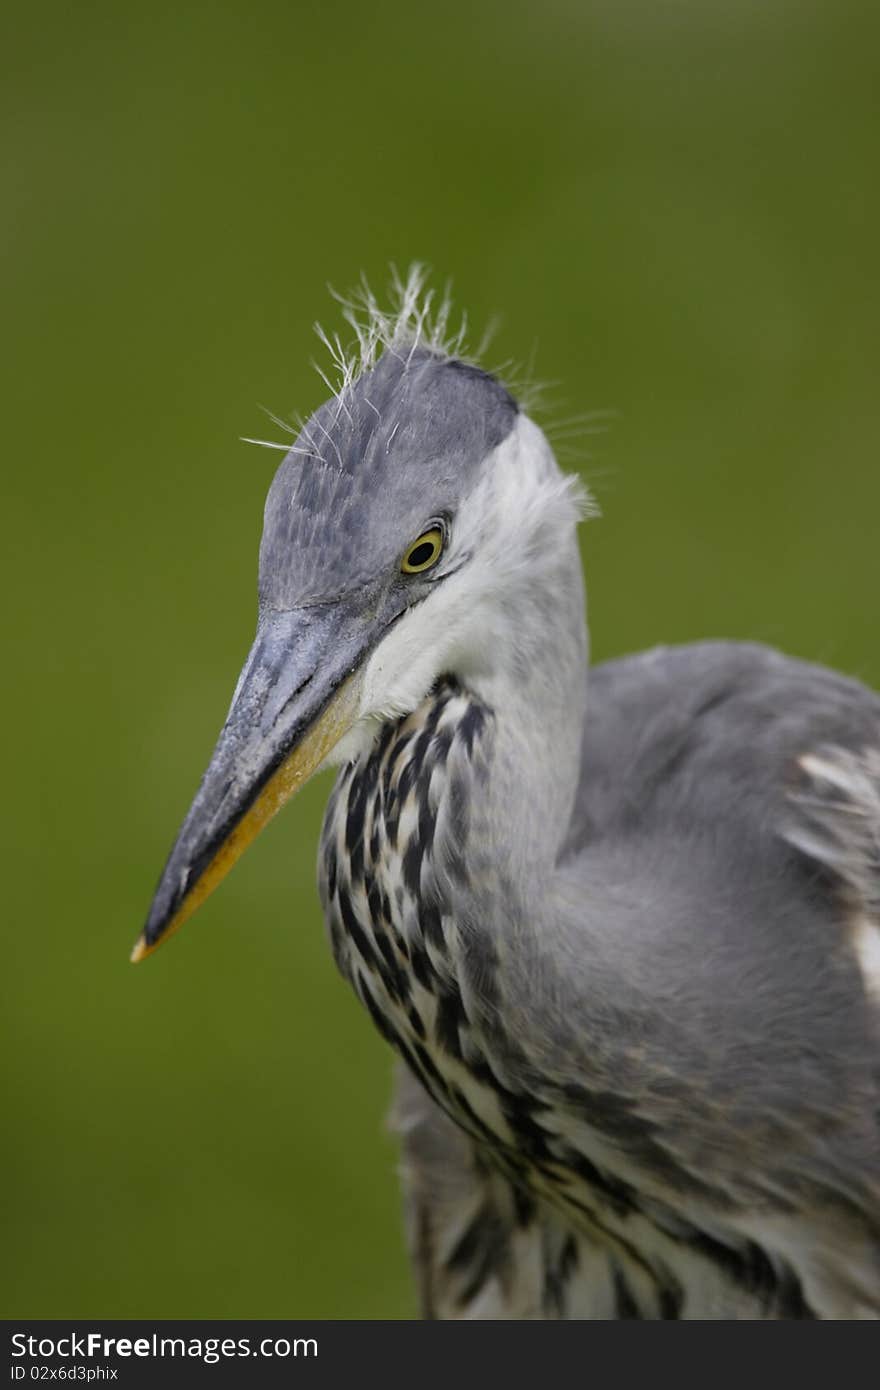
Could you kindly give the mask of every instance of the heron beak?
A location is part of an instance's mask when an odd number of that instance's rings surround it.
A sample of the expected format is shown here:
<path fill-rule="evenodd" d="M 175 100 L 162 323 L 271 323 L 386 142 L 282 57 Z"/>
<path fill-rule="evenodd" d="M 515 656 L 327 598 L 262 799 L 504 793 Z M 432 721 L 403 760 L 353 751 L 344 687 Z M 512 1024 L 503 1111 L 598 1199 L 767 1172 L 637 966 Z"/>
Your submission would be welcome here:
<path fill-rule="evenodd" d="M 227 718 L 207 770 L 167 862 L 154 897 L 144 931 L 133 949 L 132 962 L 143 960 L 188 919 L 220 883 L 258 833 L 308 779 L 357 718 L 361 679 L 358 673 L 370 644 L 369 624 L 358 622 L 340 606 L 322 606 L 265 614 L 239 680 Z"/>

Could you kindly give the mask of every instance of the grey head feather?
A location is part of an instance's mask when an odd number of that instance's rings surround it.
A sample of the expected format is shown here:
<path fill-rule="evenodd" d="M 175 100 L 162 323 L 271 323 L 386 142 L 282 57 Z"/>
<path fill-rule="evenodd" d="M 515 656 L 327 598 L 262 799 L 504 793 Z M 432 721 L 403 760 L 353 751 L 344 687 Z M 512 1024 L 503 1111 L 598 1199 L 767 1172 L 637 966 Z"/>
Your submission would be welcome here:
<path fill-rule="evenodd" d="M 324 405 L 309 419 L 277 472 L 267 499 L 260 555 L 260 598 L 262 607 L 281 609 L 330 601 L 349 591 L 363 589 L 399 557 L 404 547 L 435 517 L 450 516 L 472 487 L 485 460 L 513 429 L 519 407 L 499 381 L 479 368 L 419 346 L 386 349 L 376 364 Z"/>

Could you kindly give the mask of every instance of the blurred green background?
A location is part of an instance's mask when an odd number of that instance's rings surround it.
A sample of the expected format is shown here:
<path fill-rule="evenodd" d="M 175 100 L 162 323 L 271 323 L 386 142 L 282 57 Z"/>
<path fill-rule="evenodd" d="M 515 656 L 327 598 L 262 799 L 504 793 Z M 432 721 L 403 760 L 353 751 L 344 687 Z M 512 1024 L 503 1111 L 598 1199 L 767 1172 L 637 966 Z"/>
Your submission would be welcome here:
<path fill-rule="evenodd" d="M 596 659 L 653 643 L 723 635 L 762 639 L 880 683 L 878 636 L 878 67 L 880 11 L 850 0 L 500 3 L 253 3 L 44 6 L 6 11 L 0 133 L 3 242 L 5 617 L 3 856 L 5 1065 L 2 1314 L 35 1317 L 412 1316 L 416 1308 L 403 1251 L 393 1144 L 383 1131 L 391 1057 L 332 968 L 312 883 L 325 780 L 308 787 L 173 945 L 136 970 L 126 963 L 161 865 L 218 732 L 255 620 L 256 555 L 264 494 L 279 456 L 239 443 L 239 435 L 278 436 L 257 408 L 310 411 L 326 392 L 310 366 L 313 319 L 337 325 L 325 285 L 351 287 L 362 270 L 381 287 L 390 261 L 428 260 L 478 325 L 502 315 L 490 358 L 533 359 L 562 416 L 602 407 L 618 412 L 611 432 L 573 445 L 605 513 L 583 535 Z"/>

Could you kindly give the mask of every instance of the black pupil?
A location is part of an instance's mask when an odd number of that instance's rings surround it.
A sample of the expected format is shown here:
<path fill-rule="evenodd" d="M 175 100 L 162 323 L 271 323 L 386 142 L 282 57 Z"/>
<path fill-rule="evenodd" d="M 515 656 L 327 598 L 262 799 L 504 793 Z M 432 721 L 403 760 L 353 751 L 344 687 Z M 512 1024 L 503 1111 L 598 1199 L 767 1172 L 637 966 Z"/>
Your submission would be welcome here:
<path fill-rule="evenodd" d="M 409 554 L 408 559 L 408 564 L 412 567 L 418 567 L 427 563 L 433 558 L 435 550 L 435 546 L 433 542 L 427 541 L 423 541 L 416 546 Z"/>

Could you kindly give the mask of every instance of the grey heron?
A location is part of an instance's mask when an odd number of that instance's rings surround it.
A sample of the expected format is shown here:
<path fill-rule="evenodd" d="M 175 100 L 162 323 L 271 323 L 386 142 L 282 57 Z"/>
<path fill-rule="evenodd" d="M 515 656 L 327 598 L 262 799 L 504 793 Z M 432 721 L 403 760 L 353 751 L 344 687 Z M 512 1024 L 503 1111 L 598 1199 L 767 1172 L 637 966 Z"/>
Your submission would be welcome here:
<path fill-rule="evenodd" d="M 450 343 L 416 272 L 390 315 L 365 300 L 353 360 L 338 349 L 341 385 L 302 427 L 270 486 L 260 551 L 258 627 L 217 746 L 167 863 L 134 958 L 146 956 L 194 911 L 267 821 L 318 767 L 338 767 L 319 846 L 319 890 L 335 961 L 402 1062 L 394 1119 L 401 1138 L 409 1242 L 426 1316 L 583 1318 L 843 1318 L 880 1315 L 880 698 L 859 682 L 758 645 L 714 642 L 654 650 L 587 669 L 587 628 L 576 528 L 585 503 L 579 483 L 561 472 L 545 436 L 501 382 Z"/>

